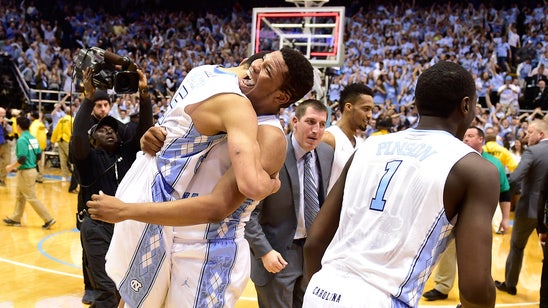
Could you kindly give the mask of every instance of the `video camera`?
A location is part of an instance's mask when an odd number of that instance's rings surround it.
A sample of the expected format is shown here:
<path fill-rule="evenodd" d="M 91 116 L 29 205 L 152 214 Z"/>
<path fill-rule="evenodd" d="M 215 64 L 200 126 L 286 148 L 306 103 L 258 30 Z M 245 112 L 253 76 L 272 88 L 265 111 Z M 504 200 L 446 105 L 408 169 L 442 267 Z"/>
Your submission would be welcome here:
<path fill-rule="evenodd" d="M 93 74 L 92 81 L 94 86 L 102 90 L 113 89 L 117 93 L 121 94 L 134 93 L 138 91 L 139 76 L 136 71 L 137 67 L 133 61 L 127 57 L 122 57 L 116 54 L 97 47 L 92 47 L 88 49 L 81 49 L 74 62 L 75 73 L 78 78 L 83 80 L 83 72 L 90 66 L 93 70 Z M 116 67 L 117 66 L 121 67 L 121 70 Z"/>

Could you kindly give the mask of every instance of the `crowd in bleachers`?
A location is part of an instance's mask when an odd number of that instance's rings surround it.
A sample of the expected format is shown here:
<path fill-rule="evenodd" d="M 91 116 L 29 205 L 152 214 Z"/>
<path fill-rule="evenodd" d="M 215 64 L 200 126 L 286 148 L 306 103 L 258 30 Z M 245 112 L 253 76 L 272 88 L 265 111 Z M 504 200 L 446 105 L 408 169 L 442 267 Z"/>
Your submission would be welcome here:
<path fill-rule="evenodd" d="M 482 4 L 475 5 L 462 3 L 432 4 L 424 7 L 413 6 L 413 2 L 387 2 L 366 7 L 355 1 L 346 7 L 345 40 L 345 62 L 330 75 L 325 101 L 333 107 L 332 123 L 338 119 L 336 102 L 341 89 L 346 85 L 355 82 L 363 82 L 373 89 L 376 108 L 370 130 L 364 132 L 365 136 L 377 129 L 375 123 L 381 122 L 395 130 L 413 126 L 417 121 L 417 112 L 413 107 L 415 81 L 422 70 L 439 61 L 448 60 L 457 62 L 468 68 L 477 80 L 479 103 L 482 108 L 478 121 L 484 121 L 483 126 L 501 126 L 508 121 L 517 137 L 521 123 L 533 117 L 542 117 L 548 109 L 548 93 L 543 90 L 548 77 L 548 47 L 546 43 L 548 15 L 548 5 L 540 0 L 530 7 L 523 7 L 516 4 L 498 7 Z M 130 4 L 124 14 L 116 14 L 100 9 L 93 9 L 78 2 L 55 8 L 63 12 L 49 17 L 32 1 L 2 1 L 0 36 L 2 51 L 15 61 L 28 85 L 33 89 L 69 92 L 81 90 L 73 79 L 72 61 L 81 49 L 95 46 L 130 57 L 149 77 L 149 86 L 155 94 L 154 111 L 156 117 L 161 117 L 167 106 L 170 97 L 191 68 L 204 64 L 218 64 L 228 67 L 236 65 L 249 54 L 251 10 L 234 4 L 229 13 L 216 11 L 174 10 L 143 11 L 131 10 Z M 112 112 L 114 116 L 127 118 L 136 111 L 136 99 L 131 95 L 118 95 Z M 281 117 L 288 123 L 291 112 L 288 108 Z"/>

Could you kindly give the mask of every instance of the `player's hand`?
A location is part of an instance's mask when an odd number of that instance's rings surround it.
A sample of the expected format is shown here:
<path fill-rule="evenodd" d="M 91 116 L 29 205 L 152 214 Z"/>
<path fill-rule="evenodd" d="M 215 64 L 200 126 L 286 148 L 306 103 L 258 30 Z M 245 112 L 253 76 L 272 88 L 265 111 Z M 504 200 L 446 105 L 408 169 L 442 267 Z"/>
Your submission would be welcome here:
<path fill-rule="evenodd" d="M 123 214 L 128 204 L 112 196 L 104 194 L 101 192 L 98 194 L 93 194 L 90 201 L 87 201 L 88 213 L 92 219 L 99 220 L 111 223 L 116 223 L 125 220 L 125 218 Z"/>
<path fill-rule="evenodd" d="M 165 128 L 160 126 L 156 126 L 148 129 L 145 133 L 141 138 L 140 142 L 141 150 L 150 155 L 155 156 L 157 152 L 161 149 L 167 136 L 167 132 Z"/>
<path fill-rule="evenodd" d="M 264 255 L 261 259 L 266 270 L 271 273 L 277 273 L 284 269 L 288 263 L 284 260 L 280 253 L 275 250 L 271 250 L 271 251 Z"/>
<path fill-rule="evenodd" d="M 269 194 L 273 194 L 275 193 L 279 190 L 281 186 L 281 182 L 279 178 L 279 172 L 278 172 L 272 176 L 271 175 L 272 182 L 273 180 L 272 186 L 273 188 L 271 193 Z"/>

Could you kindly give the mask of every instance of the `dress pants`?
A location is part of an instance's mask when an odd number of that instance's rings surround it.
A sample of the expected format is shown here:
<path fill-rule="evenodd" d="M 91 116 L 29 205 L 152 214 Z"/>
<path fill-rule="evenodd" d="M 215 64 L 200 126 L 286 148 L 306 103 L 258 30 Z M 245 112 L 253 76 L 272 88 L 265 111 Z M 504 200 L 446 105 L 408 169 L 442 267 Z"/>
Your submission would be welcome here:
<path fill-rule="evenodd" d="M 283 308 L 297 308 L 302 307 L 304 294 L 306 287 L 303 277 L 304 259 L 303 252 L 304 240 L 295 240 L 284 257 L 288 264 L 283 270 L 275 274 L 271 280 L 264 286 L 255 286 L 257 293 L 259 307 L 264 308 Z"/>
<path fill-rule="evenodd" d="M 511 288 L 517 285 L 523 261 L 524 249 L 531 234 L 536 228 L 538 223 L 537 219 L 526 218 L 522 217 L 515 217 L 510 242 L 510 250 L 506 261 L 505 274 L 505 282 L 506 286 Z"/>
<path fill-rule="evenodd" d="M 69 159 L 69 142 L 67 142 L 62 140 L 58 142 L 59 150 L 59 156 L 61 172 L 62 177 L 63 177 L 67 178 L 71 176 L 71 171 Z"/>
<path fill-rule="evenodd" d="M 548 245 L 545 244 L 543 248 L 544 256 L 542 264 L 541 282 L 540 291 L 540 308 L 548 308 L 548 261 L 546 257 L 547 255 Z"/>
<path fill-rule="evenodd" d="M 5 167 L 11 163 L 11 151 L 10 142 L 9 144 L 7 140 L 4 144 L 0 144 L 0 182 L 5 182 L 7 176 L 7 172 L 5 168 Z"/>
<path fill-rule="evenodd" d="M 87 265 L 88 272 L 94 292 L 94 302 L 90 307 L 112 308 L 117 307 L 120 300 L 120 295 L 119 295 L 115 284 L 107 274 L 105 268 L 105 257 L 108 250 L 115 225 L 90 219 L 89 217 L 85 217 L 80 227 L 81 240 L 84 254 Z"/>
<path fill-rule="evenodd" d="M 457 262 L 455 241 L 453 235 L 451 235 L 447 245 L 446 249 L 440 257 L 438 264 L 437 270 L 434 278 L 435 284 L 434 288 L 438 291 L 444 294 L 448 294 L 451 290 L 454 284 L 455 279 L 456 275 L 456 266 Z"/>
<path fill-rule="evenodd" d="M 16 201 L 14 211 L 10 218 L 16 221 L 20 221 L 24 211 L 27 200 L 29 202 L 35 211 L 41 218 L 45 222 L 51 221 L 52 217 L 46 208 L 36 195 L 35 185 L 38 174 L 37 170 L 34 167 L 29 169 L 18 169 L 16 177 Z"/>

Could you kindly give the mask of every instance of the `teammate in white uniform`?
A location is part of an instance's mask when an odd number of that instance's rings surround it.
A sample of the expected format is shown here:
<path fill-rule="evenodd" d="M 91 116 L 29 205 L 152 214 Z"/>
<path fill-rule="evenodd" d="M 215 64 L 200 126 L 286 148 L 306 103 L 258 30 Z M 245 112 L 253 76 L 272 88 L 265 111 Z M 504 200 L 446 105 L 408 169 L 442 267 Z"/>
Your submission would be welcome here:
<path fill-rule="evenodd" d="M 333 137 L 335 141 L 334 152 L 334 157 L 332 166 L 331 170 L 331 174 L 329 182 L 328 191 L 329 192 L 340 175 L 347 161 L 351 157 L 355 150 L 355 146 L 347 136 L 337 124 L 336 124 L 326 128 L 326 132 L 329 132 Z M 351 137 L 355 140 L 354 136 Z"/>
<path fill-rule="evenodd" d="M 109 196 L 96 195 L 90 205 L 90 214 L 96 219 L 117 222 L 127 219 L 166 225 L 192 225 L 222 220 L 230 213 L 235 213 L 218 225 L 202 225 L 189 228 L 176 228 L 174 250 L 171 254 L 170 236 L 167 242 L 155 240 L 149 241 L 144 237 L 136 240 L 146 242 L 143 246 L 147 248 L 165 245 L 164 259 L 168 255 L 168 261 L 174 260 L 173 269 L 170 262 L 155 261 L 156 251 L 140 254 L 148 258 L 134 260 L 140 267 L 135 272 L 146 277 L 122 275 L 121 285 L 127 284 L 126 301 L 132 306 L 154 306 L 203 307 L 205 302 L 210 307 L 233 306 L 248 278 L 250 263 L 238 264 L 242 261 L 249 260 L 247 243 L 243 239 L 243 225 L 253 207 L 249 200 L 238 210 L 238 206 L 245 198 L 236 182 L 233 168 L 219 181 L 222 174 L 230 165 L 226 152 L 235 151 L 239 153 L 243 148 L 231 148 L 229 131 L 227 147 L 216 155 L 215 147 L 200 154 L 195 165 L 185 165 L 185 172 L 178 164 L 187 164 L 185 160 L 170 163 L 168 157 L 160 169 L 162 176 L 156 176 L 155 183 L 161 180 L 161 188 L 152 198 L 170 200 L 181 197 L 186 199 L 170 202 L 150 204 L 129 196 L 133 204 L 127 204 Z M 248 97 L 253 100 L 253 107 L 257 113 L 275 114 L 278 109 L 304 96 L 312 84 L 312 68 L 307 59 L 294 50 L 284 49 L 264 56 L 262 60 L 255 61 L 247 73 L 249 79 L 239 79 L 239 86 Z M 269 125 L 270 129 L 260 129 L 256 137 L 268 151 L 261 151 L 261 162 L 265 169 L 271 175 L 277 172 L 283 163 L 285 139 L 278 121 L 271 118 L 266 122 L 277 124 L 275 128 Z M 199 122 L 194 119 L 196 110 L 207 113 L 216 113 L 218 108 L 228 108 L 228 101 L 224 106 L 220 105 L 210 108 L 187 104 L 181 108 L 178 102 L 174 109 L 183 110 L 179 114 L 194 112 L 190 129 L 194 124 L 197 131 L 212 130 L 206 121 Z M 148 264 L 169 264 L 158 272 L 165 272 L 165 267 L 174 280 L 181 278 L 181 283 L 172 282 L 171 287 L 175 286 L 165 303 L 166 276 L 146 276 L 150 271 Z M 172 147 L 174 151 L 166 157 L 184 156 L 185 148 Z M 204 83 L 207 92 L 212 95 L 211 91 L 217 87 L 227 87 L 216 83 Z M 218 181 L 217 194 L 201 195 L 209 192 Z M 180 287 L 186 288 L 191 285 L 195 289 L 187 292 L 179 292 Z M 240 120 L 249 118 L 232 110 Z M 196 135 L 196 139 L 209 141 L 209 137 Z M 181 277 L 191 272 L 193 281 Z M 168 149 L 176 136 L 165 143 Z M 170 235 L 172 228 L 167 227 L 162 230 Z M 180 88 L 190 92 L 184 83 Z M 232 268 L 224 268 L 225 264 L 233 264 Z M 118 264 L 111 254 L 111 263 Z M 241 163 L 238 168 L 250 166 Z M 133 299 L 132 293 L 141 293 Z M 175 169 L 179 176 L 172 176 Z M 119 255 L 125 254 L 117 249 Z M 216 264 L 221 259 L 224 263 Z M 191 128 L 187 133 L 193 134 Z M 242 248 L 236 245 L 247 245 Z M 225 161 L 218 160 L 221 156 Z"/>
<path fill-rule="evenodd" d="M 347 161 L 354 152 L 357 146 L 355 134 L 357 130 L 365 131 L 369 122 L 372 118 L 373 100 L 373 91 L 368 87 L 362 83 L 355 83 L 347 86 L 341 91 L 339 105 L 342 115 L 335 125 L 330 126 L 326 129 L 322 140 L 331 146 L 334 150 L 334 157 L 328 189 L 328 193 L 335 183 L 343 169 Z"/>
<path fill-rule="evenodd" d="M 216 95 L 232 93 L 244 97 L 238 86 L 237 75 L 223 71 L 215 66 L 200 66 L 189 73 L 177 91 L 171 103 L 171 107 L 160 124 L 167 132 L 165 145 L 154 158 L 140 155 L 117 190 L 116 197 L 125 202 L 160 202 L 181 199 L 202 160 L 213 146 L 226 139 L 226 134 L 219 134 L 208 136 L 201 134 L 197 129 L 187 109 Z M 112 243 L 106 258 L 106 270 L 116 284 L 122 297 L 127 304 L 133 307 L 146 303 L 151 306 L 162 301 L 168 288 L 171 250 L 171 229 L 155 225 L 126 221 L 116 225 Z M 127 241 L 128 234 L 139 234 L 138 241 Z M 143 262 L 142 256 L 149 256 L 150 262 Z M 127 251 L 135 251 L 131 257 Z"/>
<path fill-rule="evenodd" d="M 245 224 L 258 202 L 247 199 L 239 208 L 219 223 L 212 223 L 173 228 L 174 242 L 171 253 L 171 286 L 185 286 L 183 287 L 170 288 L 165 307 L 207 307 L 211 305 L 221 307 L 233 307 L 247 284 L 249 279 L 250 263 L 250 252 L 248 244 L 243 235 Z M 226 155 L 228 145 L 224 141 L 210 151 L 191 181 L 185 197 L 190 197 L 205 194 L 212 191 L 216 183 L 213 179 L 219 179 L 231 165 L 229 159 Z M 283 130 L 275 114 L 269 116 L 259 116 L 259 126 L 267 125 L 277 128 L 283 136 Z"/>
<path fill-rule="evenodd" d="M 439 255 L 445 248 L 448 234 L 453 231 L 456 239 L 460 285 L 460 298 L 464 307 L 471 305 L 494 307 L 495 291 L 491 273 L 491 249 L 492 235 L 490 222 L 498 200 L 499 188 L 497 169 L 460 141 L 475 115 L 476 95 L 474 81 L 470 74 L 458 64 L 443 61 L 421 73 L 416 86 L 416 104 L 421 116 L 417 129 L 367 139 L 354 154 L 327 198 L 311 228 L 305 247 L 305 255 L 307 276 L 312 278 L 305 293 L 304 307 L 363 307 L 365 302 L 367 307 L 416 307 L 426 282 Z"/>

